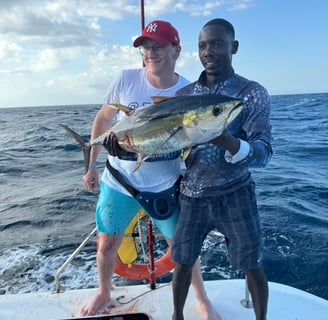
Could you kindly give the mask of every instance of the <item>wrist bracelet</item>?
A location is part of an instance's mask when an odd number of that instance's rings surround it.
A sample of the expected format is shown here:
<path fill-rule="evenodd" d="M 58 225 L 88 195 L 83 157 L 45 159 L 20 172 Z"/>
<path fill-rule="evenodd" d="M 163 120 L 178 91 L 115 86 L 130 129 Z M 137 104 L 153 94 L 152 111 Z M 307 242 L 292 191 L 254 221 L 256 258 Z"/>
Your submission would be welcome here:
<path fill-rule="evenodd" d="M 87 167 L 92 168 L 96 168 L 96 164 L 94 161 L 93 163 L 89 163 L 89 166 Z"/>

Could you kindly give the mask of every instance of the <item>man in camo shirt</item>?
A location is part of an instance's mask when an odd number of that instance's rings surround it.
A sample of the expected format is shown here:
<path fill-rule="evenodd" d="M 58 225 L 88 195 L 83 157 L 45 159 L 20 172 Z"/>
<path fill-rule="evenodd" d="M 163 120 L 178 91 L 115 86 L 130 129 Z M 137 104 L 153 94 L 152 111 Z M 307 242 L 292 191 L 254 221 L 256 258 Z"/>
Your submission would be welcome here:
<path fill-rule="evenodd" d="M 190 283 L 192 268 L 200 253 L 204 239 L 211 230 L 216 229 L 225 235 L 231 266 L 245 271 L 255 311 L 256 320 L 266 320 L 268 297 L 268 286 L 262 263 L 263 245 L 260 222 L 255 195 L 255 185 L 249 170 L 250 167 L 264 167 L 270 160 L 272 153 L 271 144 L 270 99 L 266 89 L 258 83 L 237 75 L 232 66 L 232 55 L 237 52 L 239 43 L 235 38 L 234 27 L 225 19 L 214 19 L 205 24 L 199 35 L 199 56 L 205 70 L 201 74 L 198 80 L 179 90 L 176 95 L 220 94 L 244 99 L 243 110 L 222 135 L 211 141 L 193 148 L 186 161 L 186 171 L 181 184 L 180 215 L 173 240 L 172 253 L 173 259 L 177 264 L 174 272 L 173 283 L 174 309 L 173 320 L 183 320 L 183 309 Z"/>

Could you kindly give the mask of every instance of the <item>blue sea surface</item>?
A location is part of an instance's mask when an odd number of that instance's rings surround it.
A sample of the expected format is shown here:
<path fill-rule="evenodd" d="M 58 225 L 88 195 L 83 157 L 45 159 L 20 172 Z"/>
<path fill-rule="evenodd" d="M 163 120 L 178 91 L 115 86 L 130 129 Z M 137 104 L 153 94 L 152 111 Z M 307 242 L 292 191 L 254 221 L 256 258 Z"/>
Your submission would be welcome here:
<path fill-rule="evenodd" d="M 88 139 L 94 117 L 101 105 L 78 105 L 72 106 L 34 107 L 0 109 L 0 294 L 54 290 L 54 273 L 94 228 L 94 212 L 98 194 L 85 191 L 82 184 L 83 160 L 80 146 L 59 127 L 60 123 L 68 125 Z M 258 206 L 262 218 L 265 246 L 264 265 L 269 281 L 290 285 L 328 299 L 328 107 L 328 93 L 272 96 L 273 158 L 266 168 L 251 170 L 257 185 Z M 61 280 L 66 289 L 97 287 L 97 276 L 95 259 L 96 247 L 94 238 L 62 273 Z M 241 272 L 230 267 L 227 259 L 225 243 L 214 235 L 209 235 L 205 242 L 201 257 L 203 275 L 206 280 L 244 277 Z M 105 163 L 106 153 L 102 152 L 98 162 L 100 174 Z"/>

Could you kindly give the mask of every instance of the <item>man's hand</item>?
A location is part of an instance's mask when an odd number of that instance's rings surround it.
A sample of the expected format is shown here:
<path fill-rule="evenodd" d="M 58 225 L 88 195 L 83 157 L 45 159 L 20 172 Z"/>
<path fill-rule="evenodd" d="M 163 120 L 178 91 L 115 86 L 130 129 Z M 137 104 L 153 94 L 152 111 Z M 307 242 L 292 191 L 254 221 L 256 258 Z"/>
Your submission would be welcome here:
<path fill-rule="evenodd" d="M 88 172 L 84 175 L 82 180 L 84 185 L 85 189 L 89 191 L 93 191 L 95 189 L 99 188 L 98 173 L 97 169 L 95 168 L 89 168 Z"/>
<path fill-rule="evenodd" d="M 238 152 L 240 145 L 240 140 L 232 136 L 228 130 L 229 129 L 225 129 L 221 135 L 217 137 L 210 141 L 210 143 L 229 151 L 232 155 L 236 154 Z"/>
<path fill-rule="evenodd" d="M 128 152 L 120 147 L 117 137 L 112 131 L 104 140 L 103 143 L 103 145 L 110 155 L 115 156 L 124 156 L 128 154 Z"/>

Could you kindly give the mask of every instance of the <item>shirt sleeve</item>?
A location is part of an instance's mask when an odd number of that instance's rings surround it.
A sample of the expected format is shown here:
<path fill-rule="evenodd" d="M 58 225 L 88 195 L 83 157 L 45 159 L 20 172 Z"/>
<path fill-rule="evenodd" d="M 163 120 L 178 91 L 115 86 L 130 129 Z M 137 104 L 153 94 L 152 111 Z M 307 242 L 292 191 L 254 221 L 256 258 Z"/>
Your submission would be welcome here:
<path fill-rule="evenodd" d="M 106 94 L 104 98 L 104 104 L 111 105 L 109 104 L 115 102 L 118 103 L 120 102 L 120 93 L 122 89 L 122 83 L 124 78 L 124 74 L 122 70 L 113 80 L 110 84 L 107 90 Z"/>
<path fill-rule="evenodd" d="M 233 164 L 238 162 L 246 158 L 248 155 L 250 151 L 250 145 L 246 141 L 239 139 L 240 141 L 240 146 L 238 152 L 234 155 L 233 155 L 228 151 L 225 152 L 225 160 Z"/>
<path fill-rule="evenodd" d="M 247 141 L 249 148 L 247 151 L 247 146 L 243 143 L 241 143 L 241 148 L 233 158 L 234 163 L 251 167 L 264 167 L 270 160 L 272 155 L 271 136 L 270 109 L 270 98 L 265 88 L 259 85 L 249 91 L 245 96 L 245 110 L 243 110 L 243 130 L 246 134 L 245 142 Z"/>

